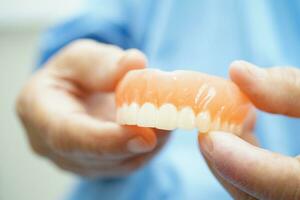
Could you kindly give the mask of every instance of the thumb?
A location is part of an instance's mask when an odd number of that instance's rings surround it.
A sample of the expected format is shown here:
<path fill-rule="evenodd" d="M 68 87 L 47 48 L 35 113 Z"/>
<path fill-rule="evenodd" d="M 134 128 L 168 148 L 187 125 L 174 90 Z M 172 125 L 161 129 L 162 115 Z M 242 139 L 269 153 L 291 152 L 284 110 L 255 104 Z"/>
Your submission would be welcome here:
<path fill-rule="evenodd" d="M 231 78 L 250 99 L 254 103 L 256 107 L 262 110 L 273 113 L 277 113 L 295 117 L 300 117 L 300 70 L 295 68 L 289 67 L 275 67 L 264 69 L 256 66 L 250 63 L 243 61 L 236 61 L 231 64 L 230 69 L 230 74 Z"/>
<path fill-rule="evenodd" d="M 210 162 L 212 166 L 219 175 L 237 188 L 258 199 L 300 199 L 300 165 L 298 159 L 288 157 L 261 149 L 248 143 L 232 134 L 223 132 L 211 132 L 202 137 L 199 137 L 200 147 L 205 156 Z"/>
<path fill-rule="evenodd" d="M 46 64 L 46 68 L 50 70 L 54 76 L 61 80 L 64 80 L 86 91 L 101 91 L 106 92 L 113 91 L 120 79 L 130 70 L 144 68 L 147 62 L 145 55 L 143 53 L 136 49 L 123 50 L 116 46 L 104 44 L 91 40 L 79 40 L 72 43 L 63 49 L 51 60 Z"/>

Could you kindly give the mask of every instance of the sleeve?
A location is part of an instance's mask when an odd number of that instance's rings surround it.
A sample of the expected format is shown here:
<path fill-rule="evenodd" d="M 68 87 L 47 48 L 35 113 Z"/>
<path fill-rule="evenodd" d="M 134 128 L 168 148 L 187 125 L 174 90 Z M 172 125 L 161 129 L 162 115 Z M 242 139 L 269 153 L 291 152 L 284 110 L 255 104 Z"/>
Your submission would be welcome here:
<path fill-rule="evenodd" d="M 117 45 L 125 49 L 135 46 L 131 38 L 128 28 L 128 8 L 130 7 L 126 1 L 118 0 L 88 0 L 83 10 L 75 16 L 51 28 L 44 33 L 41 39 L 40 53 L 38 61 L 38 67 L 44 63 L 54 54 L 60 49 L 69 43 L 77 39 L 84 39 L 82 38 L 92 39 L 100 42 Z"/>

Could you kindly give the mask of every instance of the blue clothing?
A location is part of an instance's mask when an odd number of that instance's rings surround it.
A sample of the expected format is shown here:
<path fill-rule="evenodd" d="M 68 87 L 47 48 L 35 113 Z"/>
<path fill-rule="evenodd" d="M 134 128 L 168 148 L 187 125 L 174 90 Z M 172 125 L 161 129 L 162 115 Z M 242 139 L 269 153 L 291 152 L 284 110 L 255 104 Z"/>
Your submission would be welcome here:
<path fill-rule="evenodd" d="M 261 66 L 289 65 L 300 66 L 300 2 L 288 0 L 284 1 L 258 0 L 245 1 L 233 0 L 222 1 L 212 0 L 191 0 L 187 1 L 177 0 L 93 0 L 80 15 L 49 30 L 45 35 L 42 48 L 41 63 L 45 62 L 54 53 L 66 44 L 78 38 L 90 38 L 107 43 L 115 44 L 124 48 L 137 48 L 141 50 L 148 56 L 149 66 L 165 70 L 184 69 L 189 69 L 226 77 L 228 72 L 228 65 L 234 60 L 243 59 Z M 175 131 L 170 141 L 160 153 L 147 165 L 129 177 L 111 180 L 107 179 L 91 181 L 81 180 L 68 199 L 73 200 L 116 199 L 121 200 L 144 199 L 150 200 L 157 199 L 230 199 L 230 197 L 211 174 L 198 150 L 196 133 L 183 133 L 183 131 Z M 300 152 L 300 136 L 297 132 L 300 128 L 299 120 L 260 112 L 258 117 L 256 131 L 262 146 L 268 149 L 290 155 L 295 155 Z"/>

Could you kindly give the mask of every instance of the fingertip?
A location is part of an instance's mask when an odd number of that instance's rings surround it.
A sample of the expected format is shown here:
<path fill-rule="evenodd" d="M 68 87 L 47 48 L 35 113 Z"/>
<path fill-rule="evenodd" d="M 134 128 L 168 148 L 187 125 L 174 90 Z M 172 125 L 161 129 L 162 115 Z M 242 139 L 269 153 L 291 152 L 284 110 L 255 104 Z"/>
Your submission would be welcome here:
<path fill-rule="evenodd" d="M 147 59 L 144 53 L 137 49 L 129 49 L 125 51 L 125 54 L 123 58 L 121 59 L 120 64 L 121 65 L 126 69 L 129 71 L 129 70 L 138 69 L 142 69 L 146 67 L 147 63 Z"/>
<path fill-rule="evenodd" d="M 230 77 L 235 83 L 242 87 L 248 84 L 254 84 L 258 81 L 263 80 L 266 78 L 267 74 L 266 70 L 246 61 L 238 60 L 231 63 L 229 71 Z"/>
<path fill-rule="evenodd" d="M 134 136 L 128 141 L 127 146 L 128 150 L 133 153 L 143 153 L 152 151 L 156 146 L 157 144 L 157 137 L 153 129 L 148 128 L 144 128 L 135 126 L 125 126 L 127 130 L 134 133 Z"/>
<path fill-rule="evenodd" d="M 239 85 L 245 82 L 245 80 L 247 80 L 248 76 L 247 78 L 248 72 L 246 66 L 247 65 L 246 62 L 240 60 L 236 60 L 238 61 L 235 61 L 230 64 L 229 73 L 231 80 L 235 82 L 235 83 Z"/>
<path fill-rule="evenodd" d="M 139 136 L 138 136 L 134 138 L 129 140 L 127 144 L 127 146 L 128 150 L 132 153 L 144 153 L 149 152 L 153 150 L 155 146 L 147 143 L 147 141 L 145 141 L 145 139 Z"/>
<path fill-rule="evenodd" d="M 198 139 L 199 145 L 200 150 L 208 157 L 210 157 L 210 154 L 213 150 L 213 144 L 211 139 L 209 133 L 200 133 L 199 131 L 198 135 Z"/>
<path fill-rule="evenodd" d="M 114 88 L 115 88 L 117 84 L 130 70 L 141 69 L 145 68 L 147 64 L 147 59 L 145 55 L 140 51 L 136 49 L 128 49 L 130 50 L 126 50 L 123 55 L 120 59 L 118 63 L 118 67 L 116 71 L 116 75 L 114 84 Z"/>

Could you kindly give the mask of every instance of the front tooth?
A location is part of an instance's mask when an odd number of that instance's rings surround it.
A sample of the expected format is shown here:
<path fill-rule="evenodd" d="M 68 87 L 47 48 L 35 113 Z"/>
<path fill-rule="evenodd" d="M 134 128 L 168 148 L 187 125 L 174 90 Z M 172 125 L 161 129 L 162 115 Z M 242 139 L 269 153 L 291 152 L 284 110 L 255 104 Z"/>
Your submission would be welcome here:
<path fill-rule="evenodd" d="M 177 110 L 175 106 L 171 104 L 164 104 L 159 108 L 158 113 L 156 125 L 157 128 L 167 130 L 171 130 L 176 128 L 177 122 Z"/>
<path fill-rule="evenodd" d="M 126 115 L 128 107 L 128 106 L 127 104 L 123 104 L 119 109 L 118 107 L 117 114 L 117 122 L 121 124 L 126 124 L 127 120 L 126 122 Z"/>
<path fill-rule="evenodd" d="M 201 112 L 197 115 L 196 120 L 196 125 L 199 130 L 199 132 L 205 133 L 208 132 L 210 127 L 211 121 L 210 113 L 207 111 L 203 112 Z"/>
<path fill-rule="evenodd" d="M 117 122 L 120 124 L 122 124 L 122 118 L 121 117 L 122 113 L 121 115 L 122 109 L 121 107 L 117 109 L 116 119 L 116 123 Z"/>
<path fill-rule="evenodd" d="M 194 128 L 195 126 L 195 117 L 194 113 L 192 109 L 188 107 L 184 107 L 186 108 L 181 109 L 179 113 L 178 114 L 178 119 L 177 126 L 180 128 L 187 129 L 189 130 Z"/>
<path fill-rule="evenodd" d="M 145 103 L 140 109 L 138 112 L 137 117 L 137 123 L 139 126 L 146 127 L 155 127 L 155 123 L 157 114 L 157 110 L 155 106 L 153 104 L 149 103 Z"/>
<path fill-rule="evenodd" d="M 128 125 L 136 125 L 137 121 L 137 114 L 139 110 L 139 105 L 136 103 L 131 103 L 128 108 L 127 111 L 127 116 L 126 120 Z"/>

